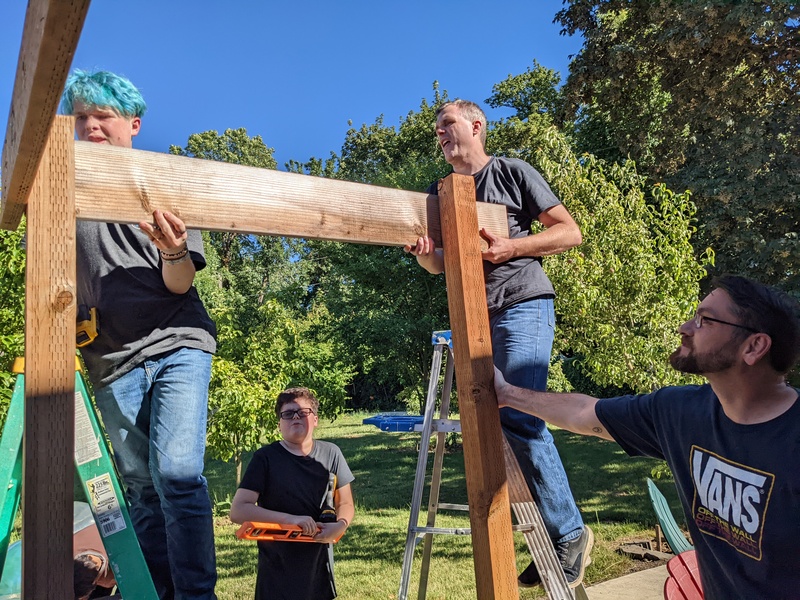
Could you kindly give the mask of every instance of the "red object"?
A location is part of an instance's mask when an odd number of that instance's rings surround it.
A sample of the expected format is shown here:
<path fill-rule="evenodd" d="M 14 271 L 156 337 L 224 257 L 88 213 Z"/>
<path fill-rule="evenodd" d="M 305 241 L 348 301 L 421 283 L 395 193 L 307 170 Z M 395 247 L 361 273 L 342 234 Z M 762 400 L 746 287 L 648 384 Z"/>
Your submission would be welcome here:
<path fill-rule="evenodd" d="M 669 576 L 665 582 L 664 589 L 664 600 L 702 600 L 704 596 L 696 557 L 695 550 L 689 550 L 671 558 L 667 564 Z"/>
<path fill-rule="evenodd" d="M 237 538 L 246 540 L 269 541 L 296 542 L 303 542 L 320 543 L 314 536 L 303 534 L 301 529 L 298 525 L 245 521 L 236 533 Z M 333 541 L 338 543 L 339 538 Z"/>

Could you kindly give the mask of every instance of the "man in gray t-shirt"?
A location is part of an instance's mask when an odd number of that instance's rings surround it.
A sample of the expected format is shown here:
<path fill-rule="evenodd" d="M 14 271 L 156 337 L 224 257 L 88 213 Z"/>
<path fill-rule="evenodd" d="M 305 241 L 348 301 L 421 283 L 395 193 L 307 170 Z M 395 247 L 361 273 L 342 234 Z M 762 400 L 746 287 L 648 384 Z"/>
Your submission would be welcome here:
<path fill-rule="evenodd" d="M 488 243 L 488 249 L 482 253 L 495 366 L 515 385 L 536 389 L 546 389 L 548 370 L 554 335 L 554 290 L 542 267 L 542 257 L 560 253 L 581 243 L 582 239 L 578 226 L 538 172 L 522 160 L 488 156 L 485 150 L 486 118 L 480 107 L 469 101 L 458 100 L 441 105 L 437 111 L 436 134 L 445 157 L 456 173 L 474 176 L 477 200 L 505 205 L 508 209 L 509 239 L 500 238 L 482 229 L 480 234 Z M 572 495 L 563 465 L 544 421 L 510 408 L 503 408 L 500 413 L 503 430 L 518 461 L 560 560 L 570 587 L 581 584 L 593 542 L 592 532 L 583 522 Z M 405 250 L 414 254 L 422 267 L 432 273 L 441 273 L 444 269 L 443 254 L 430 237 L 420 237 L 415 246 L 406 246 Z M 520 587 L 533 587 L 541 582 L 535 566 L 532 561 L 519 578 Z M 545 230 L 532 235 L 531 226 L 535 219 L 545 226 Z M 437 194 L 435 183 L 427 192 Z"/>
<path fill-rule="evenodd" d="M 216 568 L 211 507 L 203 471 L 208 394 L 212 353 L 216 350 L 215 327 L 193 286 L 195 272 L 205 266 L 201 233 L 188 230 L 178 215 L 155 209 L 152 222 L 135 225 L 78 221 L 77 228 L 78 303 L 98 310 L 100 327 L 99 337 L 81 350 L 93 383 L 96 399 L 130 503 L 132 522 L 160 598 L 215 599 Z M 138 135 L 146 105 L 140 93 L 130 81 L 113 73 L 74 71 L 68 79 L 62 99 L 62 112 L 76 116 L 76 135 L 79 141 L 131 148 L 133 136 Z"/>

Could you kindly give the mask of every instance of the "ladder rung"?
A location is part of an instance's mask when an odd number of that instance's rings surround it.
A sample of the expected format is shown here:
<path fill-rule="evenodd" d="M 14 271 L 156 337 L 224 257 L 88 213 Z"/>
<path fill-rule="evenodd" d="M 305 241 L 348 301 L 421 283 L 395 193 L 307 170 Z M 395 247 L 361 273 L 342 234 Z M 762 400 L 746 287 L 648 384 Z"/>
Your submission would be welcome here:
<path fill-rule="evenodd" d="M 456 419 L 433 419 L 431 423 L 431 433 L 441 432 L 445 432 L 449 433 L 452 432 L 461 433 L 461 427 L 460 420 Z M 424 424 L 416 424 L 414 427 L 414 431 L 421 432 L 423 428 Z"/>
<path fill-rule="evenodd" d="M 458 535 L 471 535 L 471 528 L 449 528 L 427 527 L 413 527 L 415 528 L 410 528 L 413 533 L 420 534 L 435 534 Z"/>
<path fill-rule="evenodd" d="M 469 508 L 467 504 L 463 504 L 439 503 L 436 505 L 438 509 L 451 510 L 463 511 L 468 512 Z"/>
<path fill-rule="evenodd" d="M 416 534 L 427 534 L 425 533 L 436 534 L 463 535 L 471 535 L 471 528 L 448 528 L 426 527 L 416 527 L 411 530 Z M 525 533 L 534 529 L 536 525 L 524 523 L 526 524 L 516 524 L 512 525 L 512 531 L 519 532 Z"/>

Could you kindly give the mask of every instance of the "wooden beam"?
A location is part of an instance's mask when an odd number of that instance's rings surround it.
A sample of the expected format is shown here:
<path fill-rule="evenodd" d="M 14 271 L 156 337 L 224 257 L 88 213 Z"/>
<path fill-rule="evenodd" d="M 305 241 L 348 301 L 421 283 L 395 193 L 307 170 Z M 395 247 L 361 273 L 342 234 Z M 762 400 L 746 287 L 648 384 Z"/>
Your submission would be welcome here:
<path fill-rule="evenodd" d="M 27 9 L 17 70 L 2 155 L 3 188 L 0 209 L 0 227 L 13 230 L 18 226 L 26 204 L 58 105 L 89 6 L 89 0 L 30 0 Z"/>
<path fill-rule="evenodd" d="M 455 358 L 455 370 L 463 444 L 478 599 L 518 599 L 516 567 L 508 490 L 503 452 L 503 440 L 496 397 L 493 385 L 493 367 L 491 337 L 478 232 L 477 207 L 473 177 L 453 174 L 441 181 L 439 193 L 450 320 Z"/>
<path fill-rule="evenodd" d="M 57 116 L 34 182 L 28 208 L 27 231 L 25 359 L 25 428 L 23 442 L 22 528 L 23 569 L 22 592 L 25 599 L 56 598 L 73 598 L 72 543 L 74 458 L 74 403 L 76 304 L 76 263 L 72 118 Z"/>
<path fill-rule="evenodd" d="M 189 228 L 398 246 L 415 243 L 417 238 L 427 232 L 441 248 L 438 197 L 420 193 L 219 162 L 76 141 L 76 205 L 79 219 L 98 221 L 134 223 L 150 219 L 154 208 L 168 210 L 180 216 Z M 508 237 L 506 210 L 502 205 L 479 203 L 480 225 L 502 237 Z"/>

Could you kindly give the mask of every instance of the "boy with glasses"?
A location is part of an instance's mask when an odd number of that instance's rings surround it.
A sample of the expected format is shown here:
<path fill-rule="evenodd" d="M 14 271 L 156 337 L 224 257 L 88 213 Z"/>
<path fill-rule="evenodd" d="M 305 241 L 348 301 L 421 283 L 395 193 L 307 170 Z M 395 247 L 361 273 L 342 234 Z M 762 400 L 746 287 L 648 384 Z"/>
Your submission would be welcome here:
<path fill-rule="evenodd" d="M 299 525 L 303 534 L 314 536 L 319 543 L 277 542 L 259 542 L 256 600 L 328 600 L 336 597 L 328 544 L 341 537 L 353 519 L 354 507 L 351 484 L 354 478 L 339 448 L 330 442 L 315 440 L 312 435 L 318 424 L 318 401 L 308 388 L 289 388 L 277 396 L 276 409 L 282 439 L 258 450 L 253 456 L 231 504 L 230 518 L 235 524 L 249 521 Z M 331 475 L 335 476 L 334 506 L 336 522 L 321 522 L 320 517 L 324 507 Z"/>

